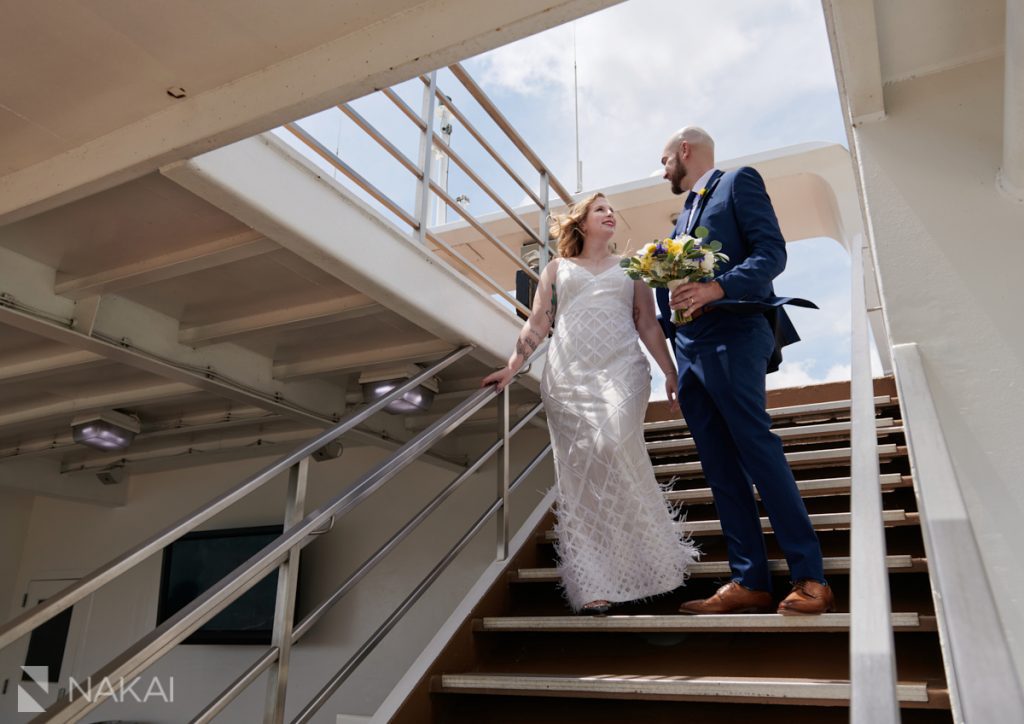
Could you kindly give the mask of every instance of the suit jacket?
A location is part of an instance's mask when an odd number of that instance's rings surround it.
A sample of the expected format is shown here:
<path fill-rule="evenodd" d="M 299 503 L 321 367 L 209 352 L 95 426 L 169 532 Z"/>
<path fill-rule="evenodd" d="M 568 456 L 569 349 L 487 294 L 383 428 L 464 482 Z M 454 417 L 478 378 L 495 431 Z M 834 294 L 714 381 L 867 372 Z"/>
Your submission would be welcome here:
<path fill-rule="evenodd" d="M 763 314 L 774 333 L 776 344 L 768 366 L 768 373 L 777 370 L 782 359 L 781 348 L 800 339 L 783 306 L 787 304 L 817 308 L 812 302 L 797 298 L 776 296 L 772 281 L 785 269 L 787 253 L 778 221 L 760 174 L 749 166 L 727 172 L 715 171 L 708 182 L 706 193 L 695 201 L 697 207 L 687 228 L 691 216 L 689 207 L 684 207 L 672 234 L 692 233 L 699 225 L 709 229 L 708 241 L 719 241 L 730 260 L 720 266 L 714 277 L 725 293 L 724 298 L 707 306 L 706 310 L 717 309 L 724 313 Z M 667 337 L 674 338 L 677 331 L 672 323 L 667 290 L 658 288 L 656 296 L 661 322 Z M 706 314 L 686 325 L 689 339 L 705 331 L 711 333 L 717 314 Z"/>

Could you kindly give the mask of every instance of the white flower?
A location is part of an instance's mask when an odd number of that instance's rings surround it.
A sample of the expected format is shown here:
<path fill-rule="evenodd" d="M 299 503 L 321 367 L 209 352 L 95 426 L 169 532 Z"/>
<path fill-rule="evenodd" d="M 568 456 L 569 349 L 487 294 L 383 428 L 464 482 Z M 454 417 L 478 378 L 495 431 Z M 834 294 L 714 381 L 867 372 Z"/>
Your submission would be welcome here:
<path fill-rule="evenodd" d="M 714 271 L 715 261 L 715 257 L 713 252 L 707 249 L 704 253 L 700 266 L 702 271 L 706 273 L 710 273 Z"/>

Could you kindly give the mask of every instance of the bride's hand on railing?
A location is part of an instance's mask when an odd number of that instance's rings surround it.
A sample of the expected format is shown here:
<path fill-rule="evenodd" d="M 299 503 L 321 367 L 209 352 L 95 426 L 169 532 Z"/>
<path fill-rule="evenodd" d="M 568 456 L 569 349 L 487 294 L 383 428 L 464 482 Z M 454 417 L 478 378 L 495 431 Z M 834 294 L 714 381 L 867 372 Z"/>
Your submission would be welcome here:
<path fill-rule="evenodd" d="M 496 384 L 496 392 L 501 392 L 512 380 L 516 373 L 507 366 L 492 373 L 483 379 L 481 383 L 481 388 L 491 384 Z"/>

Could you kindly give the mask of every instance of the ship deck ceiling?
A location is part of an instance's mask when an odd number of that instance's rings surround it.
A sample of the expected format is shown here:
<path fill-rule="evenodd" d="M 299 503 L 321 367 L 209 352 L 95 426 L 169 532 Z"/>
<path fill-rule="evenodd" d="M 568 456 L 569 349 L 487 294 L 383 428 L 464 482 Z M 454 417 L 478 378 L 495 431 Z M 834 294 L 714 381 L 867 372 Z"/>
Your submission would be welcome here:
<path fill-rule="evenodd" d="M 118 456 L 73 445 L 70 424 L 76 414 L 111 408 L 138 416 L 142 431 L 125 455 L 158 458 L 161 448 L 176 456 L 191 446 L 197 451 L 266 444 L 298 444 L 362 401 L 359 374 L 437 360 L 457 345 L 438 338 L 387 306 L 387 300 L 369 297 L 161 175 L 155 173 L 0 228 L 0 290 L 42 314 L 0 308 L 0 466 L 25 459 L 58 460 L 63 470 L 92 469 L 117 462 Z M 441 396 L 430 411 L 433 416 L 476 387 L 490 368 L 474 358 L 466 358 L 449 367 L 439 379 Z M 81 330 L 91 304 L 97 329 L 106 333 L 126 328 L 124 347 L 144 357 L 150 353 L 181 369 L 141 363 Z M 409 436 L 403 418 L 379 413 L 368 427 L 391 445 Z M 207 367 L 231 380 L 248 373 L 247 387 L 228 394 L 200 379 Z M 299 400 L 304 414 L 290 414 L 285 405 L 269 405 L 256 393 Z"/>
<path fill-rule="evenodd" d="M 45 3 L 22 3 L 0 23 L 0 68 L 33 69 L 31 73 L 11 73 L 4 81 L 4 103 L 0 111 L 0 134 L 14 142 L 0 144 L 0 175 L 36 163 L 179 104 L 165 90 L 180 85 L 193 98 L 337 39 L 369 27 L 417 5 L 408 0 L 377 0 L 339 3 L 333 0 L 308 0 L 299 13 L 285 3 L 253 3 L 246 0 L 221 0 L 215 3 L 69 3 L 57 10 Z"/>

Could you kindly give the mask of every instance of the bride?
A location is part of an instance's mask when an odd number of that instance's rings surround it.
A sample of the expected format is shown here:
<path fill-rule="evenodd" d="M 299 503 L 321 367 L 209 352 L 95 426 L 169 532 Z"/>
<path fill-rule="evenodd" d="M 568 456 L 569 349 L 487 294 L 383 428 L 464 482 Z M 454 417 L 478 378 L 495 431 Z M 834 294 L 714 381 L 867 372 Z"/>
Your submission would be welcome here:
<path fill-rule="evenodd" d="M 530 318 L 523 327 L 507 365 L 482 381 L 503 390 L 555 325 L 541 384 L 554 455 L 557 501 L 556 549 L 564 592 L 574 611 L 595 614 L 606 613 L 612 603 L 630 601 L 670 591 L 684 583 L 688 567 L 700 553 L 682 533 L 658 487 L 644 441 L 643 422 L 650 395 L 650 367 L 637 342 L 643 342 L 665 375 L 667 400 L 676 405 L 676 369 L 655 315 L 652 291 L 641 282 L 630 280 L 619 268 L 620 258 L 609 251 L 616 224 L 615 212 L 600 192 L 575 204 L 566 215 L 553 219 L 552 235 L 557 238 L 559 255 L 542 271 Z"/>

